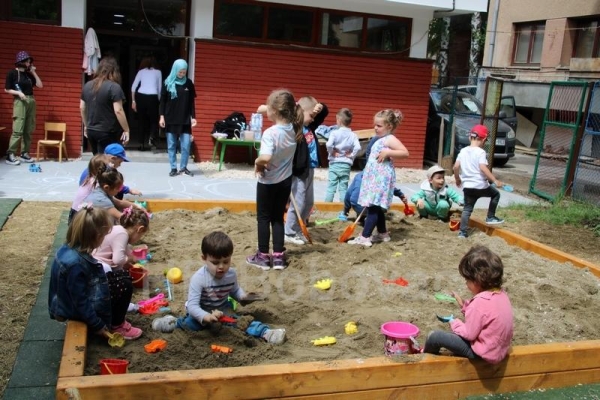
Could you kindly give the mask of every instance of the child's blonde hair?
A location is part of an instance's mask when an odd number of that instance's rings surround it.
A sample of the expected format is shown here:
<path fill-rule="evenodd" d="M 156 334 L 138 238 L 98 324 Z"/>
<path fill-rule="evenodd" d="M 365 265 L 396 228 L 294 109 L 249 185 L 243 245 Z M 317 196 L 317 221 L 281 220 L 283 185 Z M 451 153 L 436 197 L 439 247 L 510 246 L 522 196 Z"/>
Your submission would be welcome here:
<path fill-rule="evenodd" d="M 318 103 L 317 99 L 312 96 L 303 96 L 298 100 L 298 104 L 299 104 L 303 111 L 312 111 L 314 108 Z"/>
<path fill-rule="evenodd" d="M 382 120 L 384 124 L 390 126 L 392 132 L 399 126 L 403 119 L 403 113 L 399 110 L 386 109 L 378 112 L 374 117 Z"/>
<path fill-rule="evenodd" d="M 292 93 L 285 89 L 278 89 L 271 92 L 267 99 L 267 106 L 273 110 L 278 118 L 292 124 L 294 130 L 296 135 L 297 142 L 303 133 L 302 130 L 304 119 L 303 111 L 300 105 L 296 102 Z"/>
<path fill-rule="evenodd" d="M 352 121 L 353 115 L 352 111 L 348 108 L 341 108 L 336 115 L 336 117 L 340 119 L 341 124 L 346 127 L 350 125 Z"/>
<path fill-rule="evenodd" d="M 95 208 L 90 205 L 84 204 L 79 212 L 78 211 L 68 228 L 66 236 L 66 244 L 70 247 L 81 252 L 90 254 L 101 243 L 101 239 L 109 233 L 113 225 L 112 219 L 107 210 L 99 208 Z"/>
<path fill-rule="evenodd" d="M 145 210 L 132 206 L 131 206 L 124 209 L 121 216 L 119 220 L 120 225 L 126 229 L 139 226 L 143 226 L 146 230 L 149 226 L 149 218 L 148 214 Z"/>

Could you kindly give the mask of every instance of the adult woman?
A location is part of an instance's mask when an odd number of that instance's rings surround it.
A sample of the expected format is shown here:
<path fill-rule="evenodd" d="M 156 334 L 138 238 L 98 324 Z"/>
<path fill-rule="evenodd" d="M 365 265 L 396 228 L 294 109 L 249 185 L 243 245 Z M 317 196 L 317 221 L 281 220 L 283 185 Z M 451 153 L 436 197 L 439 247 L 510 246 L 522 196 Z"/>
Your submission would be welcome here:
<path fill-rule="evenodd" d="M 94 155 L 103 153 L 106 146 L 113 143 L 119 143 L 119 138 L 124 146 L 129 142 L 129 127 L 122 104 L 125 97 L 120 85 L 121 77 L 117 61 L 112 57 L 106 57 L 100 60 L 94 79 L 86 83 L 83 88 L 80 103 L 80 110 L 84 126 L 84 135 L 88 138 Z"/>
<path fill-rule="evenodd" d="M 13 132 L 10 139 L 6 157 L 6 163 L 10 165 L 19 165 L 20 162 L 16 155 L 20 142 L 21 148 L 20 159 L 24 162 L 30 163 L 34 161 L 29 155 L 32 133 L 35 128 L 36 122 L 36 104 L 33 94 L 33 87 L 42 88 L 43 84 L 36 72 L 36 68 L 33 64 L 33 58 L 25 51 L 21 51 L 16 55 L 15 69 L 10 71 L 7 75 L 5 87 L 5 92 L 13 95 Z"/>
<path fill-rule="evenodd" d="M 159 125 L 166 129 L 168 153 L 171 170 L 168 176 L 175 176 L 181 173 L 190 176 L 194 176 L 187 168 L 191 142 L 192 141 L 191 128 L 196 125 L 194 99 L 196 96 L 194 85 L 191 80 L 186 77 L 188 65 L 184 59 L 179 59 L 174 62 L 170 73 L 164 82 L 164 87 L 162 91 L 159 111 L 160 113 Z M 176 162 L 176 150 L 178 141 L 181 149 L 180 169 L 178 173 Z"/>
<path fill-rule="evenodd" d="M 141 135 L 141 151 L 145 150 L 145 146 L 153 147 L 157 138 L 158 124 L 158 112 L 162 83 L 162 74 L 160 70 L 156 68 L 156 62 L 154 57 L 144 57 L 141 62 L 139 70 L 132 85 L 132 110 L 137 113 L 140 123 L 139 127 Z"/>

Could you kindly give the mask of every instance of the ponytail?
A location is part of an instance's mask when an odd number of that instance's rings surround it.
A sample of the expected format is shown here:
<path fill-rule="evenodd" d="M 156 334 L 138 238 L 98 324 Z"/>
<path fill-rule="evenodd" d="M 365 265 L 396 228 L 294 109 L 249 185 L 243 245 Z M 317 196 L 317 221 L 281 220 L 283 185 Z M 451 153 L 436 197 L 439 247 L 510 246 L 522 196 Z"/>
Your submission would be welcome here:
<path fill-rule="evenodd" d="M 304 113 L 302 107 L 297 103 L 296 103 L 294 112 L 295 112 L 294 118 L 292 122 L 292 124 L 295 134 L 296 132 L 295 138 L 297 143 L 300 143 L 301 140 L 303 135 L 304 115 Z"/>

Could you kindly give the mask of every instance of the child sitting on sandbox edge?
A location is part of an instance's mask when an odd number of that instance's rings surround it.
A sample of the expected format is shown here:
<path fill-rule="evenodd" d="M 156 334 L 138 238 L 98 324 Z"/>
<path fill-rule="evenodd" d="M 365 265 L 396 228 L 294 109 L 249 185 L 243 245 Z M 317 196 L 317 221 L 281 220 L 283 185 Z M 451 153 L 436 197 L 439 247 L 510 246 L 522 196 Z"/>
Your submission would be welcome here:
<path fill-rule="evenodd" d="M 198 331 L 206 329 L 212 329 L 212 324 L 220 324 L 220 318 L 233 313 L 229 296 L 243 305 L 256 301 L 265 300 L 263 295 L 256 293 L 247 293 L 239 286 L 235 269 L 231 267 L 231 258 L 234 247 L 232 240 L 227 234 L 215 230 L 203 238 L 201 246 L 202 260 L 206 263 L 191 277 L 186 305 L 187 313 L 185 317 L 176 318 L 170 315 L 155 319 L 152 324 L 154 330 L 169 333 L 178 328 L 189 331 Z M 285 329 L 272 329 L 267 325 L 256 320 L 251 322 L 245 331 L 248 335 L 261 338 L 272 344 L 282 344 L 285 339 Z"/>

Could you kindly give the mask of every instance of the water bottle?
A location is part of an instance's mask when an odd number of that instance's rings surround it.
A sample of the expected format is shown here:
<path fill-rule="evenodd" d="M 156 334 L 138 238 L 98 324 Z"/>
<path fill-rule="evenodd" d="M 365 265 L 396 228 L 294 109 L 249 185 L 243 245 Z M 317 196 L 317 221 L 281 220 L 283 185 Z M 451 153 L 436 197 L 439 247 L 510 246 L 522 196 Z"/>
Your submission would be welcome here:
<path fill-rule="evenodd" d="M 251 121 L 250 125 L 251 129 L 254 133 L 254 139 L 255 141 L 259 141 L 261 140 L 262 128 L 262 114 L 258 113 L 253 113 L 251 116 Z"/>
<path fill-rule="evenodd" d="M 15 84 L 15 87 L 17 91 L 22 92 L 22 91 L 19 84 Z"/>

